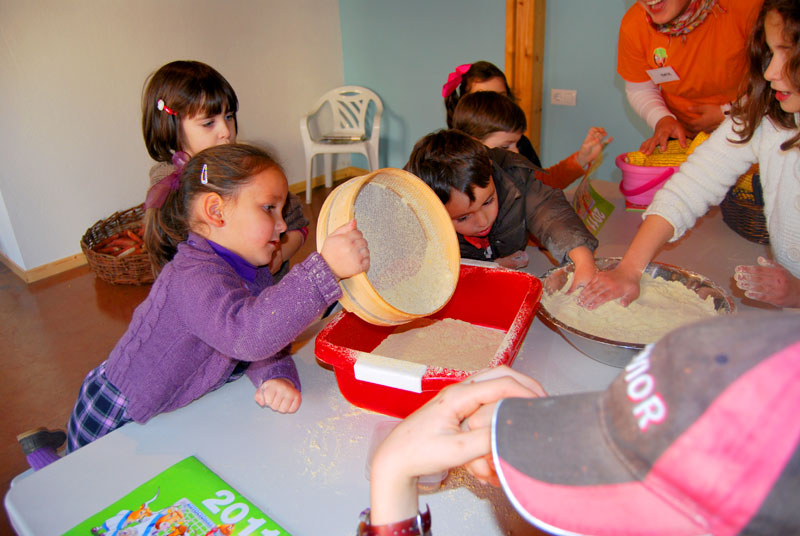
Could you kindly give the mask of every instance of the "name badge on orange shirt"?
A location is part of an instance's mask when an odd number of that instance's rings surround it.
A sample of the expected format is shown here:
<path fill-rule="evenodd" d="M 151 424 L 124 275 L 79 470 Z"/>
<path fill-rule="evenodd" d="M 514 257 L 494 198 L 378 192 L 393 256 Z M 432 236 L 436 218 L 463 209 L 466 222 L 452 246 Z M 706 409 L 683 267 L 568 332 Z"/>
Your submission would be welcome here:
<path fill-rule="evenodd" d="M 681 80 L 671 65 L 666 67 L 663 67 L 654 69 L 650 69 L 646 71 L 650 77 L 653 82 L 657 85 L 668 82 Z"/>

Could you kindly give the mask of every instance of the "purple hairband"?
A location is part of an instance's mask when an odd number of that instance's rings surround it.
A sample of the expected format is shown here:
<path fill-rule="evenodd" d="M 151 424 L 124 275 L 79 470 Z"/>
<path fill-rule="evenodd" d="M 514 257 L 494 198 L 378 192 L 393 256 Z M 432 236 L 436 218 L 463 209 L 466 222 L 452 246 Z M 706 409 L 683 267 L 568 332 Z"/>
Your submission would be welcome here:
<path fill-rule="evenodd" d="M 172 163 L 176 169 L 173 172 L 160 180 L 149 189 L 144 204 L 144 209 L 155 208 L 160 208 L 163 204 L 169 192 L 178 190 L 180 186 L 180 178 L 186 163 L 190 160 L 190 156 L 186 153 L 182 151 L 176 151 L 172 157 Z"/>

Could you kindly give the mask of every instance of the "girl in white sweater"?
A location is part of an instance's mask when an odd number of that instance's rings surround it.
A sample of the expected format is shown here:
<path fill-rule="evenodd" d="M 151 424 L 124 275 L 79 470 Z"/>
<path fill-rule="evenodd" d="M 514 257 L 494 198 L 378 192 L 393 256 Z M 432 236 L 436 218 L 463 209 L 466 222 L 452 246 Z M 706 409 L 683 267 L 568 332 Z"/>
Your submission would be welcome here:
<path fill-rule="evenodd" d="M 619 265 L 612 271 L 598 273 L 579 295 L 579 302 L 589 310 L 618 297 L 625 306 L 639 296 L 639 281 L 643 270 L 665 243 L 676 240 L 694 224 L 710 207 L 720 203 L 728 190 L 753 163 L 759 163 L 764 196 L 764 207 L 773 259 L 758 258 L 755 265 L 736 267 L 734 276 L 737 286 L 750 298 L 782 307 L 800 307 L 800 68 L 800 11 L 797 0 L 765 0 L 748 45 L 749 65 L 748 84 L 744 98 L 733 108 L 731 116 L 690 157 L 656 195 L 644 215 L 644 221 Z"/>

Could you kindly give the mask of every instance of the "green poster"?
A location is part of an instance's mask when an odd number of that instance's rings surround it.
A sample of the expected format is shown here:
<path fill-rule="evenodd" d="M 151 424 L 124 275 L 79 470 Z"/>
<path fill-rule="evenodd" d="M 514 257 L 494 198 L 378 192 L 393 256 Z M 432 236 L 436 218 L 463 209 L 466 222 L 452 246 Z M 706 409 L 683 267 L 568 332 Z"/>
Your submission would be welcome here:
<path fill-rule="evenodd" d="M 592 186 L 587 174 L 579 184 L 574 193 L 572 200 L 572 205 L 575 211 L 584 223 L 586 227 L 592 234 L 596 236 L 603 225 L 615 208 L 613 204 L 601 196 Z"/>
<path fill-rule="evenodd" d="M 287 532 L 197 459 L 191 456 L 177 463 L 135 489 L 120 499 L 65 533 L 69 535 L 124 536 L 228 536 L 232 535 L 289 536 Z"/>

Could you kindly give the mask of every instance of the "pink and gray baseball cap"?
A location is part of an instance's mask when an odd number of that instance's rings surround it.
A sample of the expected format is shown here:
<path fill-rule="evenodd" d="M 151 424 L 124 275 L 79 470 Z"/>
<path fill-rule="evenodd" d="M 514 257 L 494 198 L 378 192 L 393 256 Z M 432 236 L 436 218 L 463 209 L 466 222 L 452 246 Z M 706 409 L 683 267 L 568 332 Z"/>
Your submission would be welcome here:
<path fill-rule="evenodd" d="M 494 463 L 505 492 L 523 517 L 540 528 L 558 535 L 667 535 L 800 534 L 800 313 L 782 312 L 739 313 L 678 329 L 641 351 L 604 392 L 572 394 L 535 399 L 506 399 L 496 408 L 492 436 Z"/>

